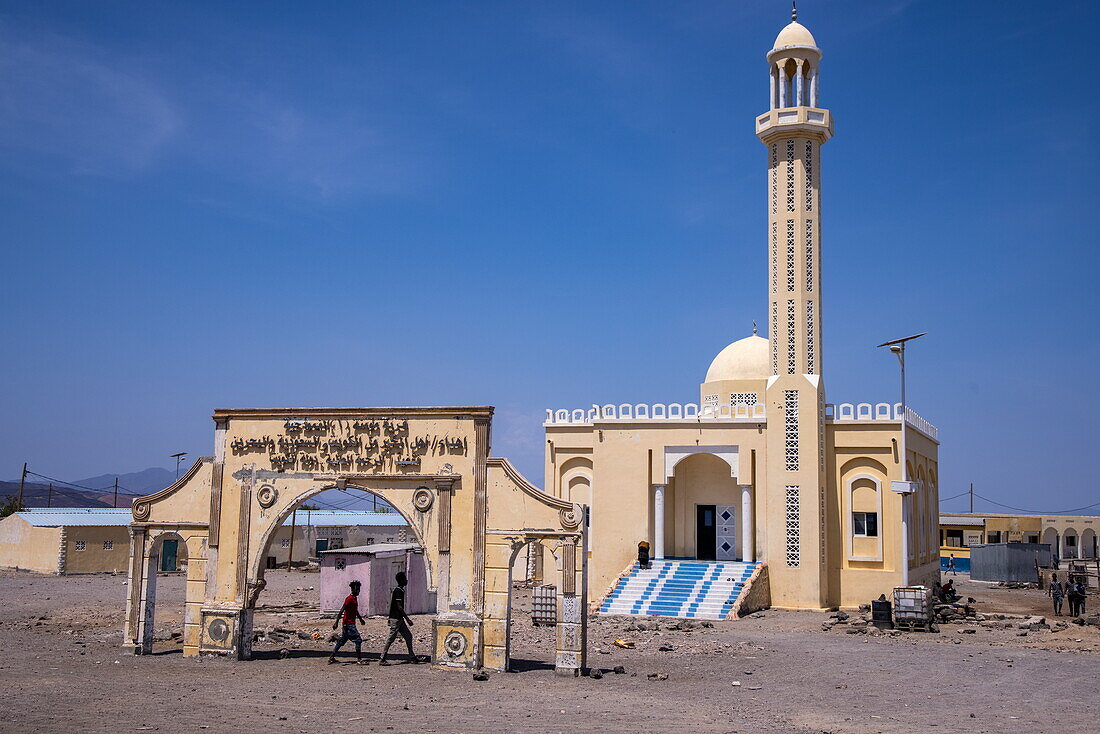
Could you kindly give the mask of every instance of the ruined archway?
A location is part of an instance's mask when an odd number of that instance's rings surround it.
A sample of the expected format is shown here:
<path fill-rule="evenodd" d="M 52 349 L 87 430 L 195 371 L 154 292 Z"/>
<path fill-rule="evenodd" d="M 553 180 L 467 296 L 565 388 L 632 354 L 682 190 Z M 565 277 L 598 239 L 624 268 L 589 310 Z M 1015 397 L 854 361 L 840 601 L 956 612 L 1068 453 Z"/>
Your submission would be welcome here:
<path fill-rule="evenodd" d="M 516 589 L 514 581 L 515 560 L 527 549 L 537 548 L 543 560 L 548 554 L 553 563 L 552 577 L 559 578 L 561 567 L 559 549 L 543 538 L 533 537 L 519 540 L 513 543 L 513 551 L 509 562 L 508 595 L 506 620 L 505 661 L 506 670 L 514 672 L 518 670 L 513 642 L 518 612 L 516 601 Z M 536 590 L 545 587 L 539 583 L 529 588 L 531 608 L 526 611 L 534 612 L 534 598 Z M 523 668 L 540 667 L 540 663 L 525 660 Z M 555 607 L 554 614 L 554 627 L 557 622 L 557 611 Z M 557 589 L 555 584 L 554 589 L 555 606 L 557 597 Z M 556 653 L 556 646 L 552 649 Z"/>
<path fill-rule="evenodd" d="M 491 408 L 395 408 L 224 410 L 215 411 L 215 456 L 201 459 L 170 488 L 134 501 L 132 526 L 131 603 L 127 611 L 126 644 L 143 653 L 146 648 L 142 631 L 147 612 L 141 601 L 148 582 L 143 570 L 150 539 L 170 528 L 189 528 L 200 563 L 189 563 L 188 610 L 193 621 L 185 638 L 184 654 L 224 655 L 245 659 L 251 654 L 252 616 L 257 596 L 263 588 L 264 553 L 276 529 L 297 506 L 325 490 L 360 490 L 377 495 L 403 516 L 423 549 L 430 588 L 436 592 L 438 611 L 433 623 L 433 665 L 440 667 L 503 669 L 506 604 L 499 604 L 500 571 L 506 580 L 513 538 L 536 535 L 562 544 L 560 607 L 556 667 L 561 672 L 576 674 L 584 664 L 586 552 L 583 528 L 584 506 L 553 497 L 531 486 L 504 459 L 488 459 Z M 504 559 L 497 548 L 508 546 Z"/>

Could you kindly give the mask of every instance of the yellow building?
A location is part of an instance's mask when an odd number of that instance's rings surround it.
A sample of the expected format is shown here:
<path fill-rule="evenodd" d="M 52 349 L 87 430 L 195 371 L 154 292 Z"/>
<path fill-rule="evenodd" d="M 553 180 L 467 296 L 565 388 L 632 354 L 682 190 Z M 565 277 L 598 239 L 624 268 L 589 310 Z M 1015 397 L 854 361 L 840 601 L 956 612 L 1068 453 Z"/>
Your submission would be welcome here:
<path fill-rule="evenodd" d="M 129 554 L 129 525 L 132 519 L 129 508 L 35 508 L 12 514 L 0 521 L 0 567 L 30 570 L 45 573 L 66 574 L 126 571 Z"/>
<path fill-rule="evenodd" d="M 1089 516 L 979 513 L 955 513 L 941 516 L 939 521 L 941 566 L 946 570 L 949 558 L 955 557 L 955 570 L 969 572 L 970 546 L 991 543 L 1006 543 L 1017 542 L 1050 544 L 1052 552 L 1062 559 L 1096 559 L 1100 554 L 1097 531 L 1100 527 L 1100 517 Z"/>
<path fill-rule="evenodd" d="M 818 72 L 822 54 L 809 30 L 796 21 L 783 28 L 768 56 L 772 108 L 755 119 L 755 132 L 766 148 L 769 339 L 753 334 L 722 348 L 708 368 L 695 403 L 594 404 L 588 409 L 547 411 L 545 490 L 563 499 L 588 505 L 591 598 L 608 596 L 601 610 L 696 616 L 724 616 L 743 584 L 767 584 L 773 606 L 817 609 L 861 604 L 901 584 L 931 584 L 939 575 L 937 429 L 911 411 L 890 403 L 828 404 L 825 397 L 821 291 L 822 146 L 833 136 L 833 114 L 822 106 Z M 674 586 L 673 576 L 696 589 L 730 579 L 729 599 L 658 602 L 641 592 L 616 606 L 611 599 L 628 592 L 637 543 L 649 540 L 657 566 L 651 586 Z M 670 558 L 730 564 L 713 572 L 701 564 L 670 565 Z"/>

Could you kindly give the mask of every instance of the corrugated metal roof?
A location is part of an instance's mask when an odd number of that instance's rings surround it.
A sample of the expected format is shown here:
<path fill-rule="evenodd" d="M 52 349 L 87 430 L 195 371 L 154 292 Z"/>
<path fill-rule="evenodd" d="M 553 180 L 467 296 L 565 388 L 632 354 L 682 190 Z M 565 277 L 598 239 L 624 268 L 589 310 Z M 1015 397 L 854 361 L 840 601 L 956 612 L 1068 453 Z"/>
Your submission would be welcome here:
<path fill-rule="evenodd" d="M 986 518 L 978 517 L 947 516 L 941 515 L 939 519 L 939 524 L 942 525 L 980 526 L 984 526 Z"/>
<path fill-rule="evenodd" d="M 330 526 L 379 526 L 402 527 L 408 525 L 403 516 L 397 513 L 348 511 L 312 510 L 299 510 L 296 515 L 295 525 Z M 283 525 L 289 527 L 292 523 L 292 517 L 288 516 Z"/>
<path fill-rule="evenodd" d="M 373 544 L 337 549 L 331 549 L 319 552 L 322 554 L 367 554 L 369 555 L 397 551 L 419 550 L 420 546 L 416 543 L 377 543 Z"/>
<path fill-rule="evenodd" d="M 130 524 L 133 518 L 130 508 L 32 508 L 15 514 L 32 526 L 39 527 L 84 526 L 126 526 Z"/>

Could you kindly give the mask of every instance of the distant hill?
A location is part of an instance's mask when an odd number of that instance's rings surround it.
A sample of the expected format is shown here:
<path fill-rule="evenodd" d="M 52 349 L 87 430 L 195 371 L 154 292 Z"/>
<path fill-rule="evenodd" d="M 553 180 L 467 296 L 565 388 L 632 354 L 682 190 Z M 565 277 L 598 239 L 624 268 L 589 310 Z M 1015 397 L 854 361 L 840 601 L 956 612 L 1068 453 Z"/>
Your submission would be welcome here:
<path fill-rule="evenodd" d="M 174 470 L 156 467 L 124 474 L 106 474 L 88 478 L 75 480 L 74 483 L 87 487 L 104 487 L 109 495 L 110 489 L 117 475 L 120 486 L 131 492 L 144 495 L 158 491 L 165 488 L 175 481 L 176 477 Z M 181 465 L 181 473 L 185 468 Z"/>
<path fill-rule="evenodd" d="M 152 493 L 161 490 L 175 481 L 175 472 L 161 468 L 149 468 L 142 471 L 116 475 L 108 474 L 76 480 L 72 483 L 95 490 L 81 489 L 55 484 L 51 490 L 48 482 L 28 481 L 24 484 L 23 503 L 25 507 L 81 507 L 86 508 L 111 507 L 114 500 L 113 485 L 117 475 L 119 484 L 118 507 L 128 507 L 133 497 Z M 0 497 L 17 496 L 19 491 L 19 481 L 0 481 Z"/>
<path fill-rule="evenodd" d="M 92 493 L 73 488 L 56 485 L 50 490 L 48 483 L 27 482 L 24 487 L 23 496 L 23 504 L 27 507 L 75 507 L 86 508 L 111 507 L 111 499 L 109 495 L 106 501 L 102 500 L 99 492 Z M 16 497 L 19 493 L 19 481 L 0 481 L 0 497 Z M 130 498 L 119 496 L 119 507 L 128 507 Z"/>

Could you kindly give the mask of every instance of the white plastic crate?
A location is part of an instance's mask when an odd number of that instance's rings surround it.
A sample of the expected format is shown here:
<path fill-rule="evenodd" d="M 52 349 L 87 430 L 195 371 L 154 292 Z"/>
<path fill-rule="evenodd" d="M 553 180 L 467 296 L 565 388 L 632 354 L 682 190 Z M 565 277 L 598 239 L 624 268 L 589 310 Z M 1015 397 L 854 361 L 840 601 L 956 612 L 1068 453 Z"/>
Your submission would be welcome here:
<path fill-rule="evenodd" d="M 909 587 L 895 587 L 893 593 L 894 599 L 893 608 L 895 621 L 903 623 L 927 623 L 931 620 L 930 588 L 922 586 L 911 586 Z"/>

